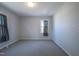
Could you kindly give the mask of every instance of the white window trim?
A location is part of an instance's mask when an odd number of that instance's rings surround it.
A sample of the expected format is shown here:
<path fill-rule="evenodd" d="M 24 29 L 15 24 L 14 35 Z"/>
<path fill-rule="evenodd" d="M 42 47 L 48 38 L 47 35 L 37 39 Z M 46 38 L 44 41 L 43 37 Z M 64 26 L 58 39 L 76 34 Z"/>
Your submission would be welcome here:
<path fill-rule="evenodd" d="M 45 22 L 43 21 L 47 20 L 48 22 L 48 35 L 49 33 L 49 20 L 48 19 L 42 19 L 40 22 L 40 33 L 43 34 L 43 32 L 41 30 L 41 21 Z"/>

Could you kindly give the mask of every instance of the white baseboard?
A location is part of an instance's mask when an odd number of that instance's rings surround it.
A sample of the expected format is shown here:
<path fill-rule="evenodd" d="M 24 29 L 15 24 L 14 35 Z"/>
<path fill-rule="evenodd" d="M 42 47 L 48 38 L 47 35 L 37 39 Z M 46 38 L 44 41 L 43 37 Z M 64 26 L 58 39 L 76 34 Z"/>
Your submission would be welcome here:
<path fill-rule="evenodd" d="M 32 37 L 24 36 L 20 36 L 20 39 L 25 40 L 51 40 L 53 38 L 49 37 L 41 37 L 43 36 L 39 37 L 36 36 Z"/>
<path fill-rule="evenodd" d="M 22 40 L 39 40 L 37 41 L 42 40 L 52 40 L 50 39 L 19 39 Z"/>
<path fill-rule="evenodd" d="M 0 49 L 2 49 L 9 46 L 10 45 L 18 41 L 19 40 L 15 40 L 13 41 L 7 41 L 0 44 Z"/>
<path fill-rule="evenodd" d="M 53 41 L 53 42 L 61 48 L 68 56 L 72 56 L 70 53 L 59 44 L 57 42 Z"/>

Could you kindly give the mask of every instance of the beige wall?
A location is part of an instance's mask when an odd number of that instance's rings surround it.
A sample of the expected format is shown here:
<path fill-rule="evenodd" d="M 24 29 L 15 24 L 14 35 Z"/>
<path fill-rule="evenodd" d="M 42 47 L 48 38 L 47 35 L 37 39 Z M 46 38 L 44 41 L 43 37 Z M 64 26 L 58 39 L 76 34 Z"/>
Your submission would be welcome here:
<path fill-rule="evenodd" d="M 54 37 L 52 35 L 53 40 L 61 47 L 70 55 L 79 55 L 79 3 L 66 3 L 61 7 L 63 8 L 59 8 L 61 9 L 57 11 L 59 12 L 56 12 L 55 16 L 54 14 L 54 30 L 53 32 L 54 34 L 53 33 Z"/>
<path fill-rule="evenodd" d="M 5 8 L 5 7 L 0 5 L 0 13 L 6 15 L 7 17 L 7 22 L 9 34 L 10 40 L 7 42 L 2 43 L 0 44 L 0 48 L 4 46 L 5 45 L 10 44 L 8 43 L 14 42 L 19 39 L 17 38 L 19 37 L 18 34 L 19 34 L 18 29 L 18 24 L 19 26 L 18 21 L 19 20 L 18 16 L 13 13 Z"/>
<path fill-rule="evenodd" d="M 33 40 L 51 40 L 52 38 L 51 33 L 52 29 L 51 31 L 52 24 L 51 26 L 52 18 L 52 16 L 47 16 L 43 17 L 39 16 L 40 17 L 36 16 L 29 16 L 25 17 L 22 17 L 20 21 L 20 26 L 21 26 L 20 30 L 21 28 L 20 33 L 21 31 L 20 35 L 20 39 Z M 40 21 L 43 19 L 48 19 L 49 21 L 49 29 L 50 27 L 49 32 L 49 36 L 48 37 L 44 37 L 40 32 Z"/>

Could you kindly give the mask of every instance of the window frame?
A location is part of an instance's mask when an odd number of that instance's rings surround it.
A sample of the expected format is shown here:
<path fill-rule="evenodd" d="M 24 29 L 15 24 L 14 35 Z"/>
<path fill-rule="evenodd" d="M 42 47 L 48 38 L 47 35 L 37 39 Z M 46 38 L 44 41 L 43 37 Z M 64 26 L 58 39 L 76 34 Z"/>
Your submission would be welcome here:
<path fill-rule="evenodd" d="M 44 32 L 44 27 L 42 30 L 41 27 L 43 27 L 45 25 L 41 26 L 41 22 L 43 22 L 44 25 L 44 21 L 48 21 L 48 32 L 47 30 L 48 34 L 49 37 L 49 20 L 47 19 L 44 19 L 40 20 L 40 32 L 42 35 Z M 43 35 L 43 36 L 44 36 L 45 35 Z"/>
<path fill-rule="evenodd" d="M 0 26 L 2 30 L 0 31 L 2 31 L 1 34 L 2 35 L 1 38 L 0 43 L 5 42 L 9 40 L 9 36 L 8 27 L 7 20 L 7 16 L 3 14 L 0 14 L 1 20 L 0 19 L 1 23 L 0 21 Z M 5 39 L 6 40 L 3 39 L 2 41 L 3 36 L 6 36 L 4 37 Z"/>

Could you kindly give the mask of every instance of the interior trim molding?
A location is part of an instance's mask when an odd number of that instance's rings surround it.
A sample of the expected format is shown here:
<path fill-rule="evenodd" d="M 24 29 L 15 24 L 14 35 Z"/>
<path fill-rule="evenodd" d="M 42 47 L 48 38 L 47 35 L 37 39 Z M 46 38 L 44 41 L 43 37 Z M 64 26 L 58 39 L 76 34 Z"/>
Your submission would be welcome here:
<path fill-rule="evenodd" d="M 63 51 L 69 56 L 73 56 L 69 53 L 67 53 L 69 52 L 65 49 L 59 44 L 53 40 L 51 41 L 53 42 Z"/>
<path fill-rule="evenodd" d="M 10 47 L 8 46 L 10 45 L 18 41 L 19 40 L 13 40 L 15 41 L 10 41 L 4 42 L 0 44 L 0 49 L 2 49 L 6 47 Z"/>
<path fill-rule="evenodd" d="M 51 39 L 19 39 L 22 40 L 53 40 Z"/>

